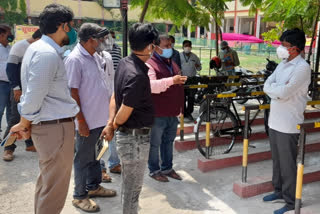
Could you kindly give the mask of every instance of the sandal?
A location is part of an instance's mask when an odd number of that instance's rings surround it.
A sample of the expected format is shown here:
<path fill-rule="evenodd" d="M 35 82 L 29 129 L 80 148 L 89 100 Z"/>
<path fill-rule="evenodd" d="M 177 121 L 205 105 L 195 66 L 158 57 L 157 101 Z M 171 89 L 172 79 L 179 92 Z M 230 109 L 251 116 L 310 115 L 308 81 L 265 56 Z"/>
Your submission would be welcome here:
<path fill-rule="evenodd" d="M 95 190 L 91 190 L 88 192 L 88 196 L 91 197 L 112 197 L 116 196 L 116 192 L 115 190 L 107 189 L 101 186 L 100 186 Z"/>
<path fill-rule="evenodd" d="M 102 170 L 102 182 L 106 183 L 110 183 L 112 180 L 112 178 L 107 174 L 106 170 Z"/>
<path fill-rule="evenodd" d="M 73 206 L 82 210 L 86 212 L 92 213 L 99 212 L 100 210 L 99 206 L 92 200 L 88 198 L 86 198 L 81 200 L 77 199 L 74 199 L 72 202 Z"/>

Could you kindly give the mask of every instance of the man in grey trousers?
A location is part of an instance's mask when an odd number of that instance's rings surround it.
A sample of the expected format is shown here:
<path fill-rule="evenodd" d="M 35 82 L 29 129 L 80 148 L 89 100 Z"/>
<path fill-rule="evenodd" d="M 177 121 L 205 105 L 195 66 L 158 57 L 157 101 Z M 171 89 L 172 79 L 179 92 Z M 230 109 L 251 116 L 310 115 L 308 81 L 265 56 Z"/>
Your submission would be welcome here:
<path fill-rule="evenodd" d="M 297 156 L 297 147 L 299 135 L 299 131 L 296 126 L 304 121 L 304 111 L 306 106 L 308 87 L 310 83 L 311 75 L 310 65 L 301 57 L 300 53 L 304 50 L 306 41 L 304 32 L 298 29 L 285 31 L 281 37 L 282 44 L 277 50 L 278 57 L 283 60 L 271 76 L 266 81 L 264 87 L 264 91 L 271 99 L 271 104 L 269 122 L 269 133 L 273 164 L 273 174 L 272 181 L 275 192 L 264 197 L 263 201 L 268 202 L 283 199 L 287 204 L 280 209 L 274 211 L 274 214 L 281 214 L 294 209 L 295 203 L 296 174 L 297 170 L 296 162 Z"/>
<path fill-rule="evenodd" d="M 154 43 L 158 36 L 157 30 L 150 24 L 137 23 L 132 26 L 129 31 L 129 40 L 132 53 L 130 56 L 126 57 L 120 61 L 115 77 L 115 90 L 110 102 L 110 110 L 108 123 L 102 133 L 106 140 L 111 140 L 116 129 L 116 136 L 117 150 L 120 157 L 122 168 L 122 172 L 121 199 L 123 207 L 123 214 L 138 214 L 138 208 L 139 196 L 142 188 L 144 173 L 148 159 L 150 143 L 150 131 L 154 118 L 154 111 L 151 93 L 150 81 L 148 75 L 148 68 L 145 64 L 152 54 L 154 47 Z"/>

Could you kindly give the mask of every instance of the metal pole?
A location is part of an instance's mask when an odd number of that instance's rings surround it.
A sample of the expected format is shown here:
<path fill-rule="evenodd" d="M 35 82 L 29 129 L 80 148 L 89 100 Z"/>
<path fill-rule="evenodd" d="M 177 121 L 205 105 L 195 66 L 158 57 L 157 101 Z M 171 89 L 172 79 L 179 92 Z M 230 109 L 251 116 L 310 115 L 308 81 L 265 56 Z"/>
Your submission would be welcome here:
<path fill-rule="evenodd" d="M 128 54 L 127 40 L 128 38 L 128 6 L 128 0 L 121 0 L 121 12 L 123 20 L 123 52 L 123 57 L 126 57 Z"/>
<path fill-rule="evenodd" d="M 245 183 L 247 182 L 247 174 L 248 156 L 248 150 L 249 142 L 248 138 L 249 132 L 249 127 L 250 113 L 250 109 L 245 108 L 245 120 L 243 142 L 243 152 L 242 169 L 242 182 Z"/>
<path fill-rule="evenodd" d="M 210 120 L 210 98 L 207 98 L 207 107 L 206 128 L 206 158 L 209 159 L 209 155 L 210 139 L 210 125 L 211 127 Z"/>
<path fill-rule="evenodd" d="M 184 114 L 181 114 L 180 119 L 180 141 L 184 141 Z"/>
<path fill-rule="evenodd" d="M 295 210 L 295 214 L 300 214 L 301 205 L 302 193 L 303 180 L 304 164 L 305 147 L 305 143 L 306 137 L 305 128 L 301 127 L 300 133 L 299 144 L 298 166 L 297 172 L 296 191 Z"/>

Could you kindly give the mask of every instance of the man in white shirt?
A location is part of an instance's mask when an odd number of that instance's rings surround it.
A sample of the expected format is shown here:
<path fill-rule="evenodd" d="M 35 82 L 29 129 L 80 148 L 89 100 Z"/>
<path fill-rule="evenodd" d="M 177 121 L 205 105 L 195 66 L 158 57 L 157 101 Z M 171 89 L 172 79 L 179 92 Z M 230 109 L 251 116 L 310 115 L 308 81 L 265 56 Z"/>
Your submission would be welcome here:
<path fill-rule="evenodd" d="M 14 40 L 14 36 L 12 35 L 10 26 L 5 24 L 0 24 L 0 129 L 1 127 L 1 123 L 3 114 L 5 109 L 6 109 L 6 116 L 7 121 L 9 120 L 10 110 L 10 87 L 8 78 L 6 72 L 6 66 L 10 50 L 11 46 L 10 48 L 9 42 L 11 42 Z"/>
<path fill-rule="evenodd" d="M 200 60 L 197 55 L 192 52 L 191 53 L 192 47 L 192 42 L 188 40 L 184 40 L 183 43 L 183 52 L 180 53 L 181 69 L 183 77 L 184 76 L 191 77 L 196 76 L 197 72 L 201 70 L 202 68 Z M 187 119 L 193 120 L 192 114 L 194 109 L 194 98 L 196 90 L 188 89 L 185 90 L 184 114 L 185 118 L 189 118 Z"/>
<path fill-rule="evenodd" d="M 277 50 L 278 57 L 283 60 L 271 76 L 266 81 L 264 87 L 264 91 L 271 99 L 271 104 L 269 122 L 269 133 L 273 164 L 273 174 L 272 181 L 275 192 L 264 197 L 263 201 L 267 202 L 281 199 L 285 199 L 286 205 L 282 208 L 274 211 L 274 214 L 282 214 L 290 210 L 294 210 L 295 202 L 296 174 L 297 169 L 296 165 L 297 153 L 297 147 L 299 135 L 299 131 L 296 126 L 304 121 L 304 112 L 307 101 L 307 93 L 311 78 L 311 70 L 309 64 L 301 57 L 300 53 L 304 50 L 306 41 L 304 32 L 298 29 L 285 31 L 280 39 L 283 43 Z"/>

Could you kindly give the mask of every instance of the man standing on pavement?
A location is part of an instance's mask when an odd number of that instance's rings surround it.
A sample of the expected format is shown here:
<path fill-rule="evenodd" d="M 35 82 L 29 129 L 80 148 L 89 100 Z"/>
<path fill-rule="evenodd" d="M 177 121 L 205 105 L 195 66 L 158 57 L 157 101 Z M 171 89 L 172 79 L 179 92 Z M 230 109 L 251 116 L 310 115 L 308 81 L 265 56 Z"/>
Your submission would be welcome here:
<path fill-rule="evenodd" d="M 112 92 L 108 90 L 107 81 L 107 75 L 105 68 L 106 64 L 102 57 L 98 54 L 105 48 L 105 38 L 109 32 L 106 28 L 101 28 L 99 25 L 91 23 L 84 23 L 80 28 L 78 36 L 80 41 L 66 59 L 65 64 L 67 72 L 69 89 L 71 87 L 71 95 L 78 103 L 80 110 L 76 117 L 76 140 L 74 162 L 74 175 L 75 185 L 72 204 L 76 207 L 87 212 L 98 212 L 100 209 L 98 205 L 88 197 L 112 197 L 116 195 L 116 191 L 107 189 L 101 186 L 101 170 L 100 161 L 95 160 L 95 146 L 99 139 L 102 131 L 107 123 L 108 117 L 108 108 L 109 102 Z"/>
<path fill-rule="evenodd" d="M 172 49 L 173 50 L 172 59 L 178 66 L 181 71 L 181 64 L 180 55 L 179 51 L 178 51 L 174 48 L 175 46 L 175 37 L 171 35 L 169 36 L 170 40 Z"/>
<path fill-rule="evenodd" d="M 151 130 L 151 136 L 149 158 L 148 162 L 149 176 L 154 179 L 161 182 L 169 182 L 167 176 L 179 180 L 183 180 L 175 171 L 172 167 L 173 155 L 173 142 L 176 136 L 178 121 L 177 117 L 183 110 L 184 94 L 183 85 L 188 78 L 185 76 L 180 76 L 181 72 L 177 64 L 172 59 L 172 50 L 170 38 L 166 35 L 160 35 L 155 44 L 155 51 L 151 59 L 146 62 L 149 67 L 148 75 L 150 79 L 151 89 L 155 110 L 155 120 Z M 161 162 L 161 167 L 159 166 L 160 162 L 159 157 L 159 152 L 160 150 Z"/>
<path fill-rule="evenodd" d="M 21 71 L 21 65 L 23 57 L 26 51 L 30 44 L 40 39 L 42 35 L 39 29 L 32 35 L 32 37 L 28 39 L 22 40 L 14 44 L 10 51 L 7 64 L 6 71 L 9 81 L 11 89 L 10 97 L 11 109 L 7 128 L 4 136 L 6 137 L 10 130 L 15 124 L 19 123 L 20 115 L 17 108 L 17 104 L 19 103 L 22 92 L 21 87 L 21 77 L 20 79 Z M 4 153 L 3 160 L 8 161 L 13 161 L 14 157 L 13 153 L 17 145 L 13 144 L 4 148 Z M 31 139 L 25 140 L 26 147 L 26 151 L 30 151 L 35 152 L 35 148 Z"/>
<path fill-rule="evenodd" d="M 234 76 L 235 74 L 235 67 L 240 65 L 240 63 L 237 52 L 235 50 L 231 49 L 226 41 L 222 41 L 220 45 L 221 46 L 221 50 L 219 54 L 219 57 L 222 63 L 221 71 L 222 71 L 225 76 Z"/>
<path fill-rule="evenodd" d="M 274 211 L 274 214 L 282 214 L 290 210 L 294 210 L 295 204 L 295 195 L 297 171 L 296 161 L 297 157 L 297 148 L 299 136 L 299 130 L 297 130 L 297 125 L 303 123 L 304 119 L 304 113 L 307 101 L 308 88 L 311 78 L 311 72 L 310 65 L 301 57 L 300 53 L 304 50 L 306 41 L 305 33 L 298 29 L 285 31 L 281 38 L 282 44 L 277 50 L 278 57 L 283 60 L 277 67 L 271 76 L 266 81 L 264 87 L 264 91 L 271 99 L 271 103 L 269 121 L 269 134 L 273 165 L 273 174 L 272 181 L 275 192 L 264 197 L 263 201 L 267 202 L 274 201 L 281 199 L 285 199 L 286 205 L 282 208 Z"/>
<path fill-rule="evenodd" d="M 11 32 L 11 27 L 8 25 L 4 24 L 0 24 L 0 132 L 1 130 L 1 126 L 2 118 L 5 108 L 6 110 L 6 117 L 7 121 L 9 121 L 10 111 L 11 110 L 10 105 L 10 86 L 7 74 L 6 73 L 6 67 L 9 54 L 11 48 L 12 47 L 8 44 L 14 40 L 14 37 Z"/>
<path fill-rule="evenodd" d="M 121 49 L 118 44 L 115 43 L 116 36 L 114 31 L 110 31 L 110 34 L 107 43 L 107 51 L 111 54 L 114 67 L 114 71 L 116 71 L 120 61 L 122 57 L 121 53 Z"/>
<path fill-rule="evenodd" d="M 73 26 L 73 12 L 67 7 L 57 4 L 51 4 L 46 6 L 40 15 L 40 30 L 43 35 L 40 40 L 30 45 L 25 54 L 22 62 L 21 73 L 22 94 L 18 108 L 21 117 L 20 122 L 9 131 L 14 133 L 19 138 L 29 139 L 31 135 L 39 157 L 39 162 L 40 174 L 38 178 L 36 186 L 34 204 L 34 214 L 56 214 L 60 213 L 64 206 L 68 191 L 72 167 L 72 162 L 74 151 L 74 118 L 79 110 L 76 102 L 71 96 L 67 83 L 67 77 L 66 72 L 62 58 L 63 50 L 62 46 L 72 44 L 77 40 L 77 34 Z"/>
<path fill-rule="evenodd" d="M 192 48 L 192 42 L 188 40 L 184 40 L 186 41 L 183 41 L 183 52 L 180 53 L 181 66 L 182 74 L 183 76 L 192 77 L 196 76 L 197 72 L 201 70 L 202 68 L 200 60 L 197 56 L 197 55 L 191 52 Z M 196 90 L 187 89 L 186 88 L 184 98 L 185 96 L 184 107 L 184 116 L 192 121 L 194 120 L 192 116 L 192 115 L 194 108 L 194 98 Z"/>
<path fill-rule="evenodd" d="M 142 187 L 145 168 L 148 158 L 150 143 L 150 130 L 153 123 L 154 115 L 154 111 L 150 85 L 150 81 L 148 75 L 148 67 L 144 64 L 151 56 L 153 51 L 154 43 L 158 36 L 157 30 L 150 24 L 136 23 L 128 30 L 130 47 L 132 51 L 131 55 L 121 60 L 115 76 L 115 92 L 111 99 L 110 108 L 109 121 L 102 134 L 107 140 L 111 140 L 113 137 L 114 130 L 118 130 L 116 134 L 117 149 L 122 165 L 122 175 L 121 196 L 123 208 L 123 214 L 138 214 L 138 209 L 139 197 Z"/>

